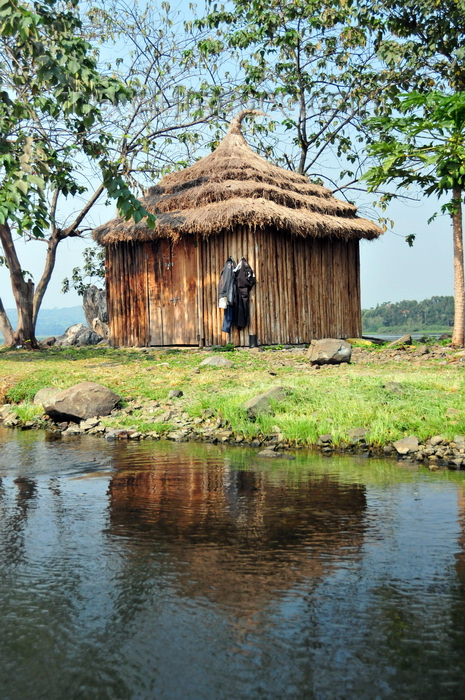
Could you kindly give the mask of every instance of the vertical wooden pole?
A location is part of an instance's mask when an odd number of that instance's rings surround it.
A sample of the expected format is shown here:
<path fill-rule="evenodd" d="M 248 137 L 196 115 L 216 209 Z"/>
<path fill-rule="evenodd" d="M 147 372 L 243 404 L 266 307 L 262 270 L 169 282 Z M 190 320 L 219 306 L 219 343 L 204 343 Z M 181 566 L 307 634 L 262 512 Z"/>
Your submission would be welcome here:
<path fill-rule="evenodd" d="M 198 343 L 199 347 L 203 347 L 205 343 L 205 339 L 203 319 L 203 296 L 204 276 L 204 272 L 202 264 L 202 258 L 201 241 L 200 236 L 197 236 L 195 240 L 196 262 L 196 269 L 197 291 L 196 299 L 197 313 L 197 325 Z"/>
<path fill-rule="evenodd" d="M 251 336 L 258 345 L 258 338 L 256 317 L 257 309 L 256 297 L 258 280 L 257 279 L 256 284 L 250 293 L 249 298 L 250 317 L 249 332 L 249 338 L 247 344 L 250 345 L 250 338 Z M 255 234 L 250 226 L 247 229 L 247 251 L 249 264 L 257 278 L 256 251 L 256 247 Z"/>

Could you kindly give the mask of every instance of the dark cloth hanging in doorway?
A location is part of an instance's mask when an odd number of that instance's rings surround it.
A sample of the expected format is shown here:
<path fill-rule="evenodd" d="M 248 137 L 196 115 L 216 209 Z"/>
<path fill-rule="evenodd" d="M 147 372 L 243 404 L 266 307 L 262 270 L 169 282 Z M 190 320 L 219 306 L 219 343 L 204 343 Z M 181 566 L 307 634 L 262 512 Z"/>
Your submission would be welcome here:
<path fill-rule="evenodd" d="M 240 331 L 249 325 L 250 321 L 250 301 L 249 296 L 251 290 L 255 284 L 256 280 L 252 269 L 245 258 L 243 257 L 234 272 L 235 278 L 235 283 L 237 291 L 236 296 L 236 307 L 235 324 Z"/>
<path fill-rule="evenodd" d="M 218 299 L 219 307 L 224 309 L 224 316 L 223 320 L 222 331 L 226 333 L 230 332 L 232 326 L 236 326 L 240 330 L 248 326 L 250 322 L 250 303 L 249 294 L 256 282 L 255 276 L 252 269 L 245 258 L 242 257 L 237 267 L 232 257 L 229 257 L 224 266 L 220 276 L 220 280 L 218 290 Z"/>

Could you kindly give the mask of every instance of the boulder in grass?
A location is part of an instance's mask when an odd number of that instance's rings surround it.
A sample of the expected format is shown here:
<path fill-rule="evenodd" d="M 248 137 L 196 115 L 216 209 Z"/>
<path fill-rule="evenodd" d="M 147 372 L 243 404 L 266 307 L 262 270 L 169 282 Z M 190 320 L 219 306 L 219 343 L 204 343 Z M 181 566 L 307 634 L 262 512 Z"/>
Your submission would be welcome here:
<path fill-rule="evenodd" d="M 106 387 L 95 382 L 85 381 L 59 392 L 44 404 L 44 408 L 47 414 L 54 420 L 70 421 L 79 422 L 97 416 L 102 416 L 110 414 L 111 412 L 121 400 L 120 396 Z"/>
<path fill-rule="evenodd" d="M 312 365 L 350 363 L 352 351 L 352 346 L 347 342 L 343 340 L 327 338 L 319 340 L 312 340 L 308 350 L 308 359 Z"/>
<path fill-rule="evenodd" d="M 57 337 L 55 344 L 58 347 L 82 346 L 95 345 L 102 341 L 102 337 L 80 322 L 71 326 L 67 329 L 63 335 Z"/>
<path fill-rule="evenodd" d="M 263 393 L 253 397 L 244 403 L 242 407 L 246 410 L 247 414 L 250 419 L 255 419 L 259 413 L 269 413 L 272 401 L 283 401 L 286 396 L 286 391 L 284 387 L 279 386 L 277 387 L 273 387 Z"/>
<path fill-rule="evenodd" d="M 199 366 L 205 366 L 226 367 L 232 367 L 234 363 L 226 358 L 219 356 L 215 355 L 207 358 L 202 361 Z"/>

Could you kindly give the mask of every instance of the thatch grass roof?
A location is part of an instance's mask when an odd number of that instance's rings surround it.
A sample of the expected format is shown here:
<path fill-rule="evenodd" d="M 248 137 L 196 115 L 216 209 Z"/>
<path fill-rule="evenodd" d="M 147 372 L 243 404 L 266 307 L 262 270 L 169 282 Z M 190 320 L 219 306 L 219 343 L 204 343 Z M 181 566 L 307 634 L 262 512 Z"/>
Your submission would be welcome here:
<path fill-rule="evenodd" d="M 175 240 L 184 235 L 210 236 L 232 230 L 239 225 L 246 225 L 256 229 L 278 230 L 294 236 L 331 237 L 342 239 L 374 239 L 383 232 L 374 222 L 356 216 L 356 206 L 335 198 L 329 189 L 309 182 L 306 177 L 271 164 L 252 150 L 241 132 L 242 118 L 253 110 L 246 110 L 233 119 L 227 134 L 215 151 L 186 169 L 166 175 L 157 186 L 151 187 L 141 201 L 146 209 L 157 217 L 155 229 L 150 229 L 144 220 L 138 223 L 118 217 L 99 227 L 93 233 L 95 240 L 104 245 L 130 240 L 143 241 L 166 236 Z"/>

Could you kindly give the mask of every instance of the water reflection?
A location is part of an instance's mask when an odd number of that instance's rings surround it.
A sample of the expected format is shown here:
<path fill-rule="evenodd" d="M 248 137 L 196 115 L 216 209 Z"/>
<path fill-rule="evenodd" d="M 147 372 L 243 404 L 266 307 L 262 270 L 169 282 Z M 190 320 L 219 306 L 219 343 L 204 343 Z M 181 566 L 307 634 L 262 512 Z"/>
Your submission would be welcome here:
<path fill-rule="evenodd" d="M 250 613 L 279 591 L 283 592 L 304 579 L 321 578 L 339 564 L 341 550 L 347 556 L 355 556 L 362 547 L 366 504 L 365 488 L 360 485 L 342 485 L 330 477 L 317 478 L 309 474 L 288 475 L 277 472 L 272 479 L 268 470 L 244 471 L 227 461 L 203 463 L 193 457 L 179 459 L 175 462 L 148 464 L 143 468 L 123 468 L 111 479 L 109 488 L 111 532 L 125 536 L 131 531 L 131 547 L 143 546 L 169 554 L 171 565 L 179 577 L 177 584 L 182 595 L 206 596 L 217 604 L 237 606 L 237 614 Z"/>
<path fill-rule="evenodd" d="M 465 697 L 465 475 L 402 469 L 388 462 L 322 459 L 299 455 L 295 462 L 262 462 L 252 451 L 220 449 L 213 446 L 112 443 L 90 438 L 47 442 L 38 436 L 10 432 L 3 436 L 0 428 L 0 699 L 146 699 L 232 700 L 237 698 L 396 699 Z"/>

